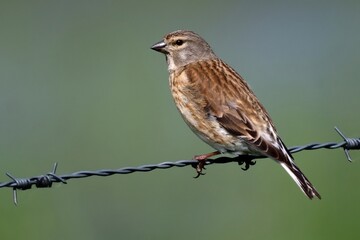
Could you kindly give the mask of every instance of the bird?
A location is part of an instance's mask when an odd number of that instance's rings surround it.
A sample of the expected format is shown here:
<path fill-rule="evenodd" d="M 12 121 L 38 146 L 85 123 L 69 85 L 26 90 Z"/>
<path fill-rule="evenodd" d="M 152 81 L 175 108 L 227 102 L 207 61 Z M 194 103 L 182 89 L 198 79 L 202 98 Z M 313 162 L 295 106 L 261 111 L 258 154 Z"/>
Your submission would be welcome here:
<path fill-rule="evenodd" d="M 169 85 L 174 102 L 183 119 L 193 132 L 202 140 L 216 150 L 210 153 L 194 156 L 194 159 L 198 160 L 197 173 L 201 175 L 207 158 L 220 154 L 264 156 L 274 160 L 282 166 L 309 199 L 317 198 L 321 199 L 320 195 L 313 185 L 295 164 L 293 157 L 278 134 L 268 112 L 260 102 L 245 80 L 231 67 L 219 58 L 213 51 L 209 44 L 197 33 L 187 30 L 178 30 L 167 34 L 150 48 L 165 55 L 169 74 Z"/>

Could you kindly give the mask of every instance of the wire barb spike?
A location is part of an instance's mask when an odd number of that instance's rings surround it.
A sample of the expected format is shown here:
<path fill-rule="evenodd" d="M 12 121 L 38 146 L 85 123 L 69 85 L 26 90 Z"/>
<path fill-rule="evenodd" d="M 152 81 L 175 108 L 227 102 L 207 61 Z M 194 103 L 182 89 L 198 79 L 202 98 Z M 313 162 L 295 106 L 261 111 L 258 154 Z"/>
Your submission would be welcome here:
<path fill-rule="evenodd" d="M 336 126 L 334 127 L 337 133 L 343 138 L 344 142 L 343 148 L 346 156 L 349 162 L 353 162 L 352 161 L 349 151 L 351 149 L 360 149 L 360 138 L 350 138 L 346 137 Z"/>
<path fill-rule="evenodd" d="M 22 179 L 13 177 L 10 173 L 6 173 L 7 176 L 12 179 L 14 184 L 12 184 L 13 190 L 13 201 L 16 206 L 17 206 L 18 202 L 17 193 L 17 189 L 26 190 L 26 189 L 30 189 L 32 185 L 30 179 Z"/>

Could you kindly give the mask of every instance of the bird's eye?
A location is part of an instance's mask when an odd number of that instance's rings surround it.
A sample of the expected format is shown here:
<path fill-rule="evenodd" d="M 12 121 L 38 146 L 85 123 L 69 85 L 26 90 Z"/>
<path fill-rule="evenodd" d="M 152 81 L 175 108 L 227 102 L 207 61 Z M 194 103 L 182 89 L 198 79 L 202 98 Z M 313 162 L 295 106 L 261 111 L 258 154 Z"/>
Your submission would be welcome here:
<path fill-rule="evenodd" d="M 185 41 L 178 39 L 180 40 L 176 40 L 175 43 L 177 46 L 181 46 L 184 42 Z"/>

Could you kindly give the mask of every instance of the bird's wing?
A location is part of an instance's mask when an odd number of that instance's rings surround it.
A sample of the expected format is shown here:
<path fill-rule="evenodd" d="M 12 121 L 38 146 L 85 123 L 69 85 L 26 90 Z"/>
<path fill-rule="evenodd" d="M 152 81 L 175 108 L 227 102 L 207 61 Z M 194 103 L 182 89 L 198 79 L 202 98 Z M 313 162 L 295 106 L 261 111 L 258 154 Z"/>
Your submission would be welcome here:
<path fill-rule="evenodd" d="M 276 134 L 276 130 L 267 112 L 258 100 L 250 88 L 240 75 L 234 71 L 231 67 L 226 64 L 219 59 L 207 61 L 208 65 L 206 69 L 211 69 L 202 81 L 198 81 L 198 88 L 204 98 L 205 108 L 209 115 L 214 116 L 222 127 L 231 134 L 243 139 L 252 147 L 260 153 L 277 160 L 283 160 L 287 158 L 283 155 L 291 155 L 281 140 Z"/>
<path fill-rule="evenodd" d="M 217 117 L 217 120 L 223 128 L 229 132 L 230 134 L 235 135 L 243 139 L 255 150 L 262 154 L 270 157 L 277 160 L 281 160 L 286 159 L 284 155 L 288 152 L 280 138 L 276 134 L 272 128 L 269 122 L 267 127 L 264 123 L 260 123 L 256 121 L 257 117 L 253 116 L 247 116 L 242 110 L 242 108 L 238 108 L 234 109 L 230 109 L 224 111 L 222 116 Z"/>

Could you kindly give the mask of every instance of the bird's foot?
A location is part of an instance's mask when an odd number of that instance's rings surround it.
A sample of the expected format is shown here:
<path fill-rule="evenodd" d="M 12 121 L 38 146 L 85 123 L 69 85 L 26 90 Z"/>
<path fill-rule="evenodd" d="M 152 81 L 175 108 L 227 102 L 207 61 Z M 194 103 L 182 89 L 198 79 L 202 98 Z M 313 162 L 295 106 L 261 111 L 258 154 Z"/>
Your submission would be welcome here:
<path fill-rule="evenodd" d="M 252 166 L 256 164 L 256 162 L 251 155 L 246 155 L 248 156 L 239 156 L 239 159 L 238 164 L 241 165 L 245 164 L 245 166 L 240 168 L 243 170 L 246 171 L 251 167 L 249 166 Z"/>
<path fill-rule="evenodd" d="M 207 169 L 205 167 L 206 160 L 210 157 L 220 154 L 220 152 L 219 151 L 215 151 L 210 153 L 199 155 L 194 156 L 193 159 L 198 161 L 197 165 L 195 167 L 197 174 L 194 178 L 198 178 L 200 175 L 204 175 L 206 174 L 202 172 L 203 169 Z"/>
<path fill-rule="evenodd" d="M 197 178 L 202 175 L 204 175 L 206 174 L 201 171 L 207 168 L 203 167 L 205 166 L 205 161 L 207 160 L 203 159 L 205 160 L 199 160 L 196 166 L 195 167 L 197 174 L 194 178 Z"/>

